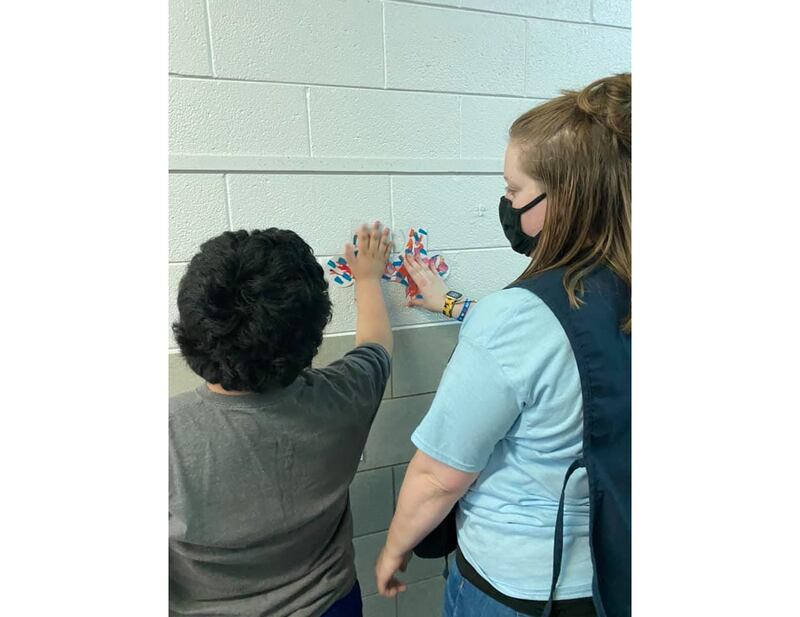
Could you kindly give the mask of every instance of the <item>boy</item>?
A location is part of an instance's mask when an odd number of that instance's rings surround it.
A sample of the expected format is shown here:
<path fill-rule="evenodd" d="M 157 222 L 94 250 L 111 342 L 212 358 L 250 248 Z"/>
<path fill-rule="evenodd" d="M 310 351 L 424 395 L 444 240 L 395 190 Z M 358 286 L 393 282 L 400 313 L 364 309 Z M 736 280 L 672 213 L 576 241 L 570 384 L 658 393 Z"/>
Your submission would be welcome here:
<path fill-rule="evenodd" d="M 357 305 L 356 348 L 323 370 L 309 368 L 332 312 L 325 277 L 309 246 L 292 231 L 276 230 L 227 232 L 204 243 L 190 263 L 178 290 L 179 321 L 173 326 L 179 347 L 189 366 L 208 383 L 169 399 L 170 491 L 169 499 L 170 615 L 312 616 L 361 615 L 360 591 L 355 573 L 348 491 L 389 376 L 393 339 L 379 281 L 390 251 L 389 231 L 378 223 L 358 229 L 358 256 L 349 243 L 344 250 L 353 272 Z"/>

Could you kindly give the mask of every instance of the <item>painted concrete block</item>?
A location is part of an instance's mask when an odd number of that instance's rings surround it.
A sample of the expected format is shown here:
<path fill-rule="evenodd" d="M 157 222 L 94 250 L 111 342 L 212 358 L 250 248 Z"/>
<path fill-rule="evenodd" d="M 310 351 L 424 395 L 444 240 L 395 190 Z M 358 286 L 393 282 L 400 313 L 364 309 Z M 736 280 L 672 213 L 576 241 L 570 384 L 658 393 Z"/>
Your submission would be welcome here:
<path fill-rule="evenodd" d="M 431 579 L 409 585 L 406 591 L 398 596 L 398 617 L 437 617 L 442 614 L 445 579 L 441 575 Z"/>
<path fill-rule="evenodd" d="M 463 96 L 461 100 L 461 153 L 463 158 L 484 158 L 503 159 L 508 139 L 508 131 L 513 121 L 528 110 L 542 103 L 542 100 L 532 99 L 500 98 L 469 96 Z"/>
<path fill-rule="evenodd" d="M 356 321 L 356 308 L 354 298 L 354 287 L 343 288 L 333 283 L 327 275 L 327 257 L 319 257 L 318 261 L 325 272 L 329 282 L 329 296 L 332 303 L 332 318 L 325 330 L 326 336 L 344 332 L 354 332 Z"/>
<path fill-rule="evenodd" d="M 498 207 L 505 185 L 501 175 L 406 175 L 392 178 L 392 191 L 396 238 L 403 242 L 410 226 L 423 226 L 429 233 L 428 248 L 435 252 L 468 248 L 501 248 L 509 246 L 499 221 Z"/>
<path fill-rule="evenodd" d="M 455 324 L 418 328 L 403 329 L 395 331 L 395 351 L 393 360 L 394 396 L 399 397 L 435 392 L 440 381 L 443 371 L 458 340 L 459 325 Z"/>
<path fill-rule="evenodd" d="M 403 464 L 392 467 L 394 478 L 394 489 L 395 509 L 397 504 L 400 490 L 409 464 Z"/>
<path fill-rule="evenodd" d="M 631 28 L 631 0 L 594 0 L 593 11 L 594 22 Z"/>
<path fill-rule="evenodd" d="M 530 260 L 526 257 L 518 254 L 509 248 L 480 251 L 444 252 L 454 272 L 447 280 L 448 287 L 461 292 L 473 299 L 480 299 L 492 293 L 500 290 L 512 282 L 524 271 Z M 413 309 L 418 311 L 422 309 Z"/>
<path fill-rule="evenodd" d="M 424 0 L 424 4 L 429 5 L 447 6 L 452 7 L 457 7 L 461 6 L 461 0 Z M 418 4 L 417 0 L 390 0 L 397 3 L 405 3 Z"/>
<path fill-rule="evenodd" d="M 355 336 L 351 334 L 342 335 L 328 336 L 324 337 L 323 342 L 312 362 L 312 366 L 316 368 L 322 368 L 339 359 L 346 353 L 355 347 Z"/>
<path fill-rule="evenodd" d="M 168 347 L 171 349 L 178 349 L 172 331 L 172 324 L 177 321 L 179 317 L 177 305 L 178 286 L 181 278 L 186 271 L 186 265 L 170 265 L 168 272 L 169 305 L 168 314 Z"/>
<path fill-rule="evenodd" d="M 377 0 L 293 0 L 289 2 L 259 2 L 232 0 L 217 0 L 210 3 L 210 12 L 215 66 L 218 76 L 257 80 L 384 87 L 382 3 Z"/>
<path fill-rule="evenodd" d="M 378 555 L 386 540 L 386 531 L 378 533 L 354 538 L 353 542 L 355 553 L 355 564 L 356 572 L 360 585 L 363 596 L 367 596 L 377 593 L 377 588 L 375 579 L 374 568 Z"/>
<path fill-rule="evenodd" d="M 237 174 L 228 176 L 232 225 L 234 229 L 262 229 L 274 227 L 295 231 L 312 247 L 316 255 L 323 256 L 341 255 L 345 243 L 352 240 L 353 232 L 357 225 L 376 220 L 389 224 L 391 217 L 389 177 L 380 175 L 327 174 L 320 175 L 300 174 Z"/>
<path fill-rule="evenodd" d="M 387 530 L 393 514 L 393 476 L 391 468 L 387 467 L 379 469 L 364 471 L 357 473 L 350 487 L 350 500 L 353 522 L 353 532 L 356 537 Z"/>
<path fill-rule="evenodd" d="M 171 153 L 307 156 L 309 152 L 305 92 L 304 87 L 241 82 L 178 78 L 172 77 L 169 84 L 169 145 Z"/>
<path fill-rule="evenodd" d="M 193 390 L 205 381 L 190 369 L 181 355 L 173 352 L 168 354 L 168 370 L 169 396 L 173 396 L 180 393 Z"/>
<path fill-rule="evenodd" d="M 572 0 L 568 1 L 560 0 L 462 0 L 462 7 L 467 8 L 545 18 L 575 21 L 588 21 L 590 17 L 590 0 Z"/>
<path fill-rule="evenodd" d="M 525 24 L 523 19 L 485 13 L 458 11 L 427 6 L 386 3 L 386 42 L 387 86 L 395 88 L 500 94 L 522 94 L 524 87 L 524 50 Z"/>
<path fill-rule="evenodd" d="M 364 454 L 364 460 L 359 467 L 359 471 L 405 463 L 409 461 L 414 452 L 415 448 L 410 440 L 410 436 L 428 410 L 433 399 L 432 395 L 417 396 L 383 401 L 377 414 L 368 438 Z"/>
<path fill-rule="evenodd" d="M 220 174 L 169 174 L 169 261 L 189 261 L 199 250 L 199 245 L 229 229 L 224 177 Z"/>
<path fill-rule="evenodd" d="M 527 96 L 553 98 L 563 89 L 581 89 L 596 79 L 620 72 L 630 70 L 631 62 L 630 44 L 631 34 L 628 30 L 591 25 L 530 20 L 528 26 L 527 53 Z"/>
<path fill-rule="evenodd" d="M 413 556 L 409 563 L 406 572 L 400 574 L 401 579 L 410 584 L 441 576 L 444 570 L 444 559 L 423 559 Z"/>
<path fill-rule="evenodd" d="M 363 598 L 363 617 L 396 617 L 396 598 L 387 598 L 377 595 L 372 595 L 367 597 Z"/>
<path fill-rule="evenodd" d="M 312 151 L 314 156 L 372 158 L 380 157 L 426 159 L 459 157 L 458 96 L 438 94 L 310 87 L 310 115 Z"/>
<path fill-rule="evenodd" d="M 190 75 L 212 75 L 212 70 L 206 18 L 205 0 L 169 0 L 169 72 Z"/>

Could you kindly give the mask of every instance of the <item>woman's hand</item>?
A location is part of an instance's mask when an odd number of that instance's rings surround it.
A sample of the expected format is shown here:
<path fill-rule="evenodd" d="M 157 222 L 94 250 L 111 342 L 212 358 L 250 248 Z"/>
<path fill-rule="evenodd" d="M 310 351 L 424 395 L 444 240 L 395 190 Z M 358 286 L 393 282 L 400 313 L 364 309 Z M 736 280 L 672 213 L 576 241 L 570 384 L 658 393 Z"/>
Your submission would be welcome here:
<path fill-rule="evenodd" d="M 380 222 L 376 221 L 371 226 L 364 224 L 356 230 L 358 256 L 355 255 L 356 247 L 349 243 L 345 245 L 344 254 L 355 280 L 365 280 L 370 279 L 379 280 L 383 274 L 391 251 L 392 243 L 389 237 L 390 228 L 381 228 Z"/>
<path fill-rule="evenodd" d="M 432 261 L 426 266 L 418 257 L 411 255 L 404 255 L 403 262 L 410 277 L 418 287 L 422 298 L 412 298 L 406 306 L 419 306 L 435 313 L 441 313 L 444 307 L 445 297 L 448 289 L 436 270 Z"/>
<path fill-rule="evenodd" d="M 383 596 L 389 598 L 395 597 L 398 593 L 406 591 L 407 585 L 396 579 L 395 575 L 399 571 L 405 572 L 407 566 L 413 553 L 398 554 L 394 553 L 384 546 L 381 551 L 376 562 L 375 569 L 378 593 Z"/>

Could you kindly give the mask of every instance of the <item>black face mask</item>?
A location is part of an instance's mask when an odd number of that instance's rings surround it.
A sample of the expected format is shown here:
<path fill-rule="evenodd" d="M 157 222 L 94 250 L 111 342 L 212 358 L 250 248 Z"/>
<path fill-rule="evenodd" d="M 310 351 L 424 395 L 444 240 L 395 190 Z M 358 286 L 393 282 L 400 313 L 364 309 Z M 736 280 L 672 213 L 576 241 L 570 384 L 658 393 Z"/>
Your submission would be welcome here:
<path fill-rule="evenodd" d="M 499 216 L 503 229 L 505 235 L 511 244 L 512 249 L 517 252 L 526 255 L 530 255 L 535 248 L 540 234 L 534 237 L 530 236 L 523 232 L 521 225 L 521 216 L 545 199 L 547 193 L 542 193 L 526 205 L 518 209 L 513 208 L 511 202 L 505 196 L 501 197 L 499 207 Z"/>

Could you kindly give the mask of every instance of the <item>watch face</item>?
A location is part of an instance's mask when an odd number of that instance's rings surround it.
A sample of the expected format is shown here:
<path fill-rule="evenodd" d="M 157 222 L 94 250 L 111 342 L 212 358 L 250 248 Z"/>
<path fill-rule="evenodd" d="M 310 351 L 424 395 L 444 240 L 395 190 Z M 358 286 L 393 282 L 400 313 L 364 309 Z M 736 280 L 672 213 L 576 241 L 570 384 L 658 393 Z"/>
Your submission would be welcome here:
<path fill-rule="evenodd" d="M 461 299 L 462 295 L 462 294 L 458 292 L 454 291 L 448 291 L 446 295 L 451 298 L 455 300 Z"/>

